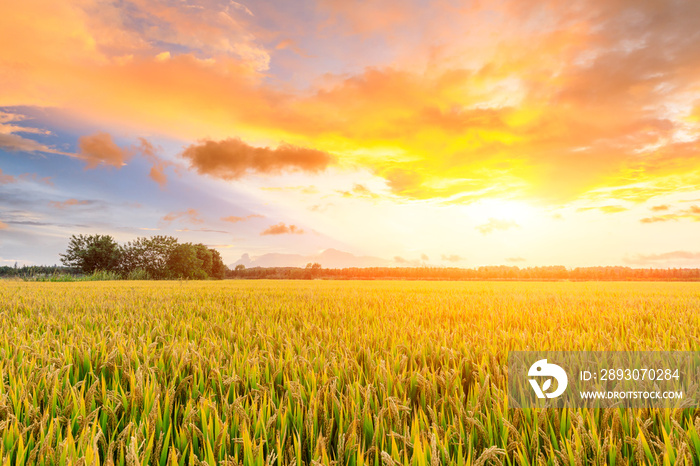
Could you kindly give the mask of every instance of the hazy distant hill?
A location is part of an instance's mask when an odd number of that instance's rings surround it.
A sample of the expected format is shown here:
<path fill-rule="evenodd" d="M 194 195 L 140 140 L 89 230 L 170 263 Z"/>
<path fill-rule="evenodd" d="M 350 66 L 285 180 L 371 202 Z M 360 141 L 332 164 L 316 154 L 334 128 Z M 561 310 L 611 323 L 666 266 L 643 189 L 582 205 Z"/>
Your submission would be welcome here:
<path fill-rule="evenodd" d="M 236 265 L 243 264 L 246 268 L 255 267 L 303 267 L 310 263 L 319 263 L 325 268 L 373 267 L 378 267 L 395 266 L 396 262 L 389 260 L 368 256 L 358 256 L 331 248 L 324 251 L 316 255 L 309 255 L 270 253 L 252 257 L 248 254 L 243 254 L 239 260 L 229 266 L 234 269 Z"/>

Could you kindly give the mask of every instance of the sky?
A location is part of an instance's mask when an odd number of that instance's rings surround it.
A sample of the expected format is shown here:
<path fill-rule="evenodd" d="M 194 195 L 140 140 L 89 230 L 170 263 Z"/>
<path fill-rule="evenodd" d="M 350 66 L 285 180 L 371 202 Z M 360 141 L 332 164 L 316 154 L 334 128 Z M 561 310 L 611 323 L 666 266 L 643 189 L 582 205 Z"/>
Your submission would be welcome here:
<path fill-rule="evenodd" d="M 330 248 L 395 264 L 473 267 L 485 265 L 564 266 L 700 267 L 700 3 L 695 0 L 502 0 L 498 1 L 406 0 L 263 0 L 244 2 L 217 0 L 25 0 L 0 4 L 0 242 L 0 265 L 58 264 L 72 234 L 109 234 L 122 244 L 139 236 L 168 235 L 218 248 L 226 263 L 276 253 L 313 257 Z"/>

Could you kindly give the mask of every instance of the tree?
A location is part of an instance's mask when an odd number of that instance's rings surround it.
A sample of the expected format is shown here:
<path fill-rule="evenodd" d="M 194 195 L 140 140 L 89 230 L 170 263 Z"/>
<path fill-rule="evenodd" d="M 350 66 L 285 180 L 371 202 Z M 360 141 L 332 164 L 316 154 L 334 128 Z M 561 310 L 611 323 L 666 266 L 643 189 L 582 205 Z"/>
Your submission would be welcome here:
<path fill-rule="evenodd" d="M 114 238 L 108 235 L 81 235 L 71 235 L 68 247 L 65 254 L 60 254 L 61 262 L 66 266 L 79 268 L 83 273 L 89 274 L 98 270 L 111 271 L 116 271 L 120 263 L 121 251 Z"/>
<path fill-rule="evenodd" d="M 227 269 L 226 265 L 224 263 L 220 253 L 214 249 L 209 249 L 212 255 L 212 270 L 210 275 L 214 278 L 221 279 L 225 278 L 225 276 Z"/>
<path fill-rule="evenodd" d="M 189 242 L 182 244 L 178 244 L 172 251 L 167 261 L 167 265 L 170 278 L 189 279 L 203 279 L 208 277 L 202 268 L 202 260 L 197 257 L 197 248 Z"/>
<path fill-rule="evenodd" d="M 213 257 L 210 249 L 209 249 L 203 244 L 197 244 L 193 246 L 196 252 L 197 258 L 202 261 L 201 269 L 206 273 L 207 277 L 212 276 Z"/>
<path fill-rule="evenodd" d="M 149 237 L 140 237 L 133 241 L 127 243 L 121 248 L 122 258 L 120 265 L 120 271 L 126 276 L 139 269 L 144 270 L 152 279 L 164 279 L 169 277 L 169 269 L 168 262 L 171 255 L 178 244 L 178 240 L 170 236 L 159 236 Z"/>

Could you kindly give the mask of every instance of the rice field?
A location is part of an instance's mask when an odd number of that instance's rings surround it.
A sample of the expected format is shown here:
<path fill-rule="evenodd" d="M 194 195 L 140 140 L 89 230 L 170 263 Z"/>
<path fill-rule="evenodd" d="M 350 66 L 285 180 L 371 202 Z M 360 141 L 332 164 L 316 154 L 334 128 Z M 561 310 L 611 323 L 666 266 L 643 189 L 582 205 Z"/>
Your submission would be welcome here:
<path fill-rule="evenodd" d="M 345 281 L 105 282 L 35 283 L 0 281 L 0 464 L 115 465 L 371 465 L 394 466 L 561 464 L 585 465 L 700 464 L 700 409 L 511 410 L 505 390 L 508 350 L 700 350 L 700 283 L 449 282 Z"/>

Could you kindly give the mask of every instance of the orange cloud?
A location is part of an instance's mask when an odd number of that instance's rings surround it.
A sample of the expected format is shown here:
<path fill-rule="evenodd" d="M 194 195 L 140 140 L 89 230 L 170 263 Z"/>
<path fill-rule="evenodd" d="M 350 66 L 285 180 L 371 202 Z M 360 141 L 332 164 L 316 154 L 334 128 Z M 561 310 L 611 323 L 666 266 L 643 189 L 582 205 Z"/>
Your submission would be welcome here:
<path fill-rule="evenodd" d="M 56 150 L 30 139 L 14 134 L 4 134 L 0 133 L 0 149 L 17 152 L 56 152 Z"/>
<path fill-rule="evenodd" d="M 501 220 L 502 219 L 489 218 L 488 222 L 484 224 L 478 226 L 475 228 L 483 234 L 489 234 L 495 231 L 500 230 L 506 230 L 520 226 L 513 221 Z"/>
<path fill-rule="evenodd" d="M 275 45 L 275 50 L 290 50 L 295 53 L 305 58 L 309 58 L 310 56 L 301 50 L 297 44 L 293 39 L 284 39 Z"/>
<path fill-rule="evenodd" d="M 604 213 L 609 214 L 622 212 L 628 210 L 628 209 L 622 206 L 614 205 L 607 205 L 609 206 L 605 206 L 599 207 L 599 210 Z"/>
<path fill-rule="evenodd" d="M 639 221 L 642 223 L 655 223 L 671 221 L 675 221 L 683 219 L 687 219 L 695 221 L 700 221 L 700 207 L 694 205 L 689 208 L 681 210 L 677 212 L 645 218 L 643 218 Z M 656 209 L 659 210 L 667 210 L 665 209 Z"/>
<path fill-rule="evenodd" d="M 136 154 L 139 154 L 152 164 L 149 174 L 150 178 L 164 188 L 167 183 L 167 176 L 165 172 L 167 167 L 174 167 L 177 171 L 179 167 L 174 163 L 161 158 L 157 153 L 163 149 L 156 147 L 146 139 L 142 137 L 138 138 L 139 143 L 127 149 L 119 147 L 113 140 L 111 135 L 105 132 L 99 132 L 92 135 L 80 137 L 79 142 L 80 153 L 76 155 L 87 163 L 85 169 L 93 169 L 99 166 L 111 166 L 120 168 Z"/>
<path fill-rule="evenodd" d="M 282 192 L 295 191 L 304 194 L 318 194 L 318 189 L 314 186 L 287 186 L 283 187 L 265 187 L 259 188 L 266 191 L 278 192 Z"/>
<path fill-rule="evenodd" d="M 362 198 L 375 199 L 380 196 L 374 193 L 365 186 L 361 184 L 354 184 L 352 191 L 337 191 L 344 197 L 349 197 L 347 198 L 353 197 Z"/>
<path fill-rule="evenodd" d="M 236 137 L 220 141 L 205 140 L 196 145 L 192 145 L 186 148 L 181 155 L 190 162 L 190 166 L 199 173 L 227 180 L 238 179 L 249 173 L 266 174 L 277 174 L 289 170 L 297 170 L 314 173 L 325 170 L 329 164 L 333 163 L 334 159 L 330 154 L 321 151 L 283 144 L 274 149 L 266 147 L 252 147 Z"/>
<path fill-rule="evenodd" d="M 35 173 L 26 173 L 19 175 L 18 179 L 25 181 L 32 181 L 38 183 L 47 184 L 45 185 L 53 186 L 53 184 L 50 177 L 40 177 Z"/>
<path fill-rule="evenodd" d="M 63 209 L 67 207 L 89 205 L 93 203 L 93 201 L 85 200 L 79 200 L 72 198 L 65 201 L 53 201 L 49 202 L 49 205 L 55 208 L 59 209 Z"/>
<path fill-rule="evenodd" d="M 384 179 L 395 195 L 411 199 L 437 199 L 447 202 L 467 202 L 483 197 L 524 197 L 558 203 L 581 198 L 613 203 L 617 200 L 641 201 L 671 192 L 694 189 L 700 182 L 700 143 L 687 138 L 698 131 L 698 122 L 669 112 L 678 102 L 696 101 L 699 76 L 697 27 L 700 5 L 696 2 L 589 1 L 584 6 L 560 0 L 544 3 L 510 0 L 495 5 L 438 3 L 425 6 L 393 0 L 351 2 L 324 0 L 318 4 L 323 20 L 306 28 L 302 18 L 285 18 L 289 31 L 266 30 L 246 8 L 223 2 L 183 2 L 134 0 L 127 9 L 118 4 L 98 5 L 92 0 L 59 2 L 30 0 L 6 3 L 0 16 L 0 43 L 12 45 L 0 48 L 0 105 L 50 105 L 65 108 L 80 117 L 187 138 L 223 138 L 235 133 L 249 141 L 288 141 L 299 151 L 316 151 L 318 155 L 279 163 L 279 155 L 242 143 L 208 142 L 188 147 L 192 167 L 199 172 L 231 180 L 249 173 L 284 173 L 287 169 L 317 171 L 329 166 L 318 154 L 337 154 L 339 165 L 366 168 Z M 340 59 L 316 60 L 307 68 L 309 87 L 300 91 L 284 82 L 285 75 L 266 74 L 271 57 L 258 38 L 263 36 L 270 47 L 289 48 L 296 37 L 286 33 L 306 29 L 311 43 L 339 50 L 347 34 L 371 35 L 387 47 L 377 54 L 354 48 Z M 36 151 L 50 149 L 15 133 L 0 136 L 0 145 Z M 154 164 L 150 176 L 162 186 L 167 180 L 162 166 Z M 119 156 L 90 162 L 109 165 L 118 163 Z M 209 157 L 210 148 L 220 155 Z"/>
<path fill-rule="evenodd" d="M 229 233 L 229 232 L 221 230 L 216 230 L 203 228 L 193 229 L 188 228 L 184 228 L 182 229 L 177 229 L 174 231 L 181 232 L 197 232 L 218 233 L 225 233 L 223 234 Z"/>
<path fill-rule="evenodd" d="M 641 224 L 642 223 L 652 223 L 665 222 L 671 220 L 677 220 L 677 218 L 673 216 L 656 216 L 654 217 L 649 217 L 640 219 Z"/>
<path fill-rule="evenodd" d="M 259 214 L 250 214 L 250 215 L 243 217 L 236 216 L 232 216 L 222 217 L 221 220 L 226 222 L 235 223 L 246 221 L 255 218 L 264 218 L 264 216 Z"/>
<path fill-rule="evenodd" d="M 0 76 L 0 106 L 36 105 L 62 107 L 83 118 L 124 127 L 158 129 L 173 135 L 195 137 L 232 130 L 233 114 L 235 108 L 273 108 L 265 98 L 266 91 L 256 91 L 255 84 L 269 64 L 269 56 L 250 31 L 247 22 L 250 15 L 226 2 L 202 0 L 184 3 L 165 0 L 151 2 L 136 0 L 123 4 L 106 5 L 95 0 L 69 0 L 59 3 L 46 0 L 27 0 L 26 2 L 3 4 L 0 19 L 0 43 L 14 45 L 0 50 L 3 72 Z M 164 44 L 174 49 L 169 60 L 157 60 Z M 144 27 L 143 18 L 149 18 L 149 27 Z M 222 105 L 211 105 L 218 100 Z"/>
<path fill-rule="evenodd" d="M 78 156 L 86 162 L 86 169 L 94 169 L 100 165 L 111 166 L 121 168 L 132 154 L 116 145 L 108 133 L 99 132 L 92 135 L 84 136 L 79 139 L 79 146 L 80 150 Z"/>
<path fill-rule="evenodd" d="M 8 225 L 5 223 L 1 221 L 0 222 L 0 230 L 3 230 L 8 229 Z"/>
<path fill-rule="evenodd" d="M 586 211 L 593 210 L 595 209 L 607 214 L 617 213 L 630 210 L 622 206 L 616 205 L 605 205 L 607 206 L 589 207 L 583 207 L 576 210 L 581 212 Z"/>
<path fill-rule="evenodd" d="M 14 176 L 10 175 L 4 175 L 2 169 L 0 169 L 0 184 L 6 184 L 15 183 L 17 180 Z"/>
<path fill-rule="evenodd" d="M 294 225 L 287 225 L 283 223 L 278 223 L 280 224 L 273 225 L 269 227 L 260 234 L 262 236 L 270 235 L 293 234 L 304 234 L 304 230 L 299 228 Z"/>
<path fill-rule="evenodd" d="M 25 119 L 24 115 L 0 111 L 0 149 L 15 152 L 37 152 L 54 153 L 72 156 L 73 154 L 66 153 L 28 138 L 21 136 L 15 133 L 22 133 L 48 135 L 50 132 L 42 129 L 22 126 L 15 124 Z"/>
<path fill-rule="evenodd" d="M 656 212 L 661 211 L 665 211 L 669 210 L 669 205 L 657 205 L 651 207 L 650 210 Z"/>
<path fill-rule="evenodd" d="M 145 138 L 139 138 L 139 145 L 133 148 L 153 164 L 149 172 L 149 177 L 154 181 L 159 184 L 162 189 L 167 185 L 167 177 L 165 173 L 165 169 L 170 166 L 177 168 L 177 166 L 173 163 L 163 159 L 157 153 L 163 149 L 157 148 Z"/>
<path fill-rule="evenodd" d="M 194 224 L 200 224 L 204 223 L 204 219 L 200 215 L 200 214 L 196 209 L 190 208 L 185 211 L 175 212 L 171 212 L 162 217 L 161 222 L 168 224 L 174 221 L 178 220 L 189 223 Z"/>
<path fill-rule="evenodd" d="M 333 207 L 334 207 L 334 203 L 329 203 L 325 204 L 321 204 L 313 205 L 309 208 L 310 211 L 315 212 L 324 212 Z"/>
<path fill-rule="evenodd" d="M 464 259 L 460 256 L 455 254 L 449 255 L 444 255 L 444 253 L 441 257 L 442 261 L 455 262 L 459 262 L 463 260 Z"/>
<path fill-rule="evenodd" d="M 342 0 L 319 0 L 319 7 L 329 14 L 328 18 L 323 25 L 327 28 L 340 28 L 348 34 L 356 34 L 365 35 L 376 32 L 385 32 L 402 23 L 406 23 L 416 19 L 421 13 L 421 9 L 409 2 L 398 0 L 385 0 L 373 1 L 365 0 L 350 2 Z"/>
<path fill-rule="evenodd" d="M 4 172 L 0 168 L 0 184 L 10 184 L 15 183 L 20 180 L 25 181 L 32 181 L 49 185 L 53 184 L 50 177 L 40 177 L 35 173 L 23 173 L 16 177 L 12 175 L 7 175 L 2 173 Z"/>

